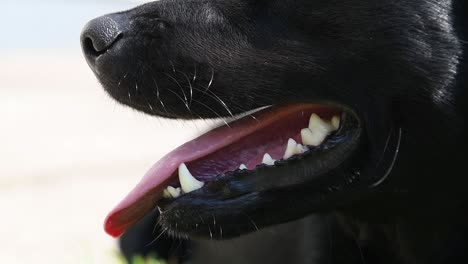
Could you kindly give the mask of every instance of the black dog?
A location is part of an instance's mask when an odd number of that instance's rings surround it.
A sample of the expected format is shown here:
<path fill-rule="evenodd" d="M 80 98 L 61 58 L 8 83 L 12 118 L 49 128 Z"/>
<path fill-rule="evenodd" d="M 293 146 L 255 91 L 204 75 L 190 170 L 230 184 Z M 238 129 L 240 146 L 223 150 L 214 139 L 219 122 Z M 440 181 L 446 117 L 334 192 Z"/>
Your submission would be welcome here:
<path fill-rule="evenodd" d="M 106 231 L 117 237 L 146 216 L 145 220 L 125 234 L 122 244 L 128 255 L 140 250 L 156 250 L 163 257 L 202 263 L 424 263 L 468 263 L 468 209 L 463 152 L 466 146 L 467 55 L 468 5 L 465 0 L 424 0 L 404 1 L 362 0 L 340 1 L 280 0 L 164 0 L 90 21 L 82 35 L 82 45 L 88 63 L 108 93 L 119 102 L 152 115 L 182 119 L 230 117 L 249 112 L 245 117 L 221 127 L 174 151 L 156 165 L 130 195 L 106 219 Z M 316 128 L 307 129 L 307 121 L 313 112 L 326 119 L 335 118 L 333 125 L 323 121 L 312 123 L 325 131 L 317 144 L 309 143 L 308 133 Z M 279 146 L 287 143 L 294 144 L 295 155 L 279 156 Z M 177 175 L 188 175 L 183 162 L 199 180 L 177 180 Z M 288 138 L 301 139 L 306 147 L 292 143 Z M 268 151 L 276 161 L 261 156 Z M 162 232 L 153 232 L 156 221 Z"/>

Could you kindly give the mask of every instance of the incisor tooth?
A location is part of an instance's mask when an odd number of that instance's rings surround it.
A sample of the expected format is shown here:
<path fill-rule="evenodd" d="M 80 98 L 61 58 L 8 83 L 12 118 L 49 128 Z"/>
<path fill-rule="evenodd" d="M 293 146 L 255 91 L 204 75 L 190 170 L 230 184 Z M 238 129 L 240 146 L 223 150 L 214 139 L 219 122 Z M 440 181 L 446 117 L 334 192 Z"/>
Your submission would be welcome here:
<path fill-rule="evenodd" d="M 163 197 L 168 199 L 172 198 L 172 196 L 168 190 L 167 189 L 167 188 L 163 190 Z"/>
<path fill-rule="evenodd" d="M 179 167 L 178 171 L 179 175 L 179 179 L 183 193 L 189 193 L 193 191 L 197 190 L 203 187 L 204 183 L 194 178 L 184 163 L 182 163 Z"/>
<path fill-rule="evenodd" d="M 263 159 L 262 163 L 266 164 L 267 165 L 274 165 L 275 160 L 273 160 L 271 156 L 267 153 L 265 153 Z"/>
<path fill-rule="evenodd" d="M 175 188 L 171 186 L 169 186 L 168 188 L 167 186 L 167 191 L 173 199 L 174 198 L 178 198 L 181 194 L 181 188 Z"/>
<path fill-rule="evenodd" d="M 308 128 L 305 128 L 301 130 L 301 135 L 302 141 L 304 145 L 317 146 L 321 144 L 328 134 L 329 133 L 325 133 L 325 131 L 318 129 L 312 131 Z"/>
<path fill-rule="evenodd" d="M 296 155 L 297 154 L 302 154 L 306 152 L 309 149 L 301 144 L 297 144 L 295 148 Z"/>
<path fill-rule="evenodd" d="M 331 121 L 332 127 L 333 125 L 334 130 L 338 130 L 340 125 L 340 121 L 341 121 L 339 116 L 334 116 Z"/>
<path fill-rule="evenodd" d="M 247 169 L 246 165 L 245 164 L 241 164 L 239 168 L 241 170 Z"/>

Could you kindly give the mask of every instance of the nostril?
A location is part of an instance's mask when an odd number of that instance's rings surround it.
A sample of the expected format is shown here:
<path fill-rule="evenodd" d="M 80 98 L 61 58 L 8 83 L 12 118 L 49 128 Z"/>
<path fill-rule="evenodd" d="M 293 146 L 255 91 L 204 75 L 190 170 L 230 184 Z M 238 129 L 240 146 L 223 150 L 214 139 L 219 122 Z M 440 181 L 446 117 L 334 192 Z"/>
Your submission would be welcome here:
<path fill-rule="evenodd" d="M 92 37 L 84 37 L 83 40 L 83 44 L 82 42 L 83 49 L 88 56 L 97 57 L 107 52 L 113 45 L 115 43 L 123 36 L 122 34 L 118 34 L 112 42 L 109 42 L 104 45 L 100 45 L 95 41 L 94 41 Z"/>
<path fill-rule="evenodd" d="M 94 47 L 93 40 L 89 37 L 85 37 L 83 43 L 83 48 L 85 52 L 86 53 L 94 57 L 96 57 L 102 54 L 102 50 L 101 52 L 95 49 L 97 48 Z"/>
<path fill-rule="evenodd" d="M 105 53 L 112 48 L 115 43 L 123 37 L 122 27 L 124 26 L 117 22 L 113 17 L 109 16 L 105 16 L 93 20 L 88 23 L 85 27 L 82 33 L 81 38 L 81 42 L 83 50 L 87 59 L 93 60 L 99 56 Z"/>

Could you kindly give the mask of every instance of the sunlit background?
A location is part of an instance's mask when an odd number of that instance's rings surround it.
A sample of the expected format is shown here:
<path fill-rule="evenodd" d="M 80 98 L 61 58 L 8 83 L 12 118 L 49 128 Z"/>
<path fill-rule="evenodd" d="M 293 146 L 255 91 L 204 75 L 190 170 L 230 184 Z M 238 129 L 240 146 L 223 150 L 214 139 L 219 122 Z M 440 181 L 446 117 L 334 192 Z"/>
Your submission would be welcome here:
<path fill-rule="evenodd" d="M 202 129 L 205 123 L 178 123 L 146 116 L 119 105 L 110 99 L 100 87 L 82 57 L 79 39 L 80 30 L 88 20 L 103 14 L 130 8 L 143 1 L 117 0 L 1 0 L 0 5 L 0 136 L 0 263 L 60 263 L 64 264 L 83 263 L 116 263 L 116 241 L 105 234 L 102 225 L 105 215 L 137 182 L 144 173 L 160 156 L 189 138 Z"/>

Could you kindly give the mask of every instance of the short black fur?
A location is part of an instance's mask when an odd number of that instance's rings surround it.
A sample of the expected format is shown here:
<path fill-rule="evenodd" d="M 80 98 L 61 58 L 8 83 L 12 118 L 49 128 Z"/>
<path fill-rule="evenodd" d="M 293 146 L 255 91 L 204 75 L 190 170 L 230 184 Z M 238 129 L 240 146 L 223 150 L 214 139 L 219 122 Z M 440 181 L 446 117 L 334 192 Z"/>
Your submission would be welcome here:
<path fill-rule="evenodd" d="M 293 187 L 278 182 L 275 189 L 264 191 L 261 180 L 279 171 L 259 171 L 255 190 L 239 189 L 244 195 L 237 199 L 225 200 L 215 185 L 182 198 L 165 208 L 159 220 L 164 235 L 152 242 L 161 232 L 152 233 L 157 217 L 142 222 L 123 237 L 122 244 L 126 255 L 156 251 L 163 257 L 196 263 L 220 263 L 223 255 L 223 263 L 257 263 L 268 258 L 268 263 L 283 263 L 288 260 L 294 263 L 468 263 L 468 199 L 466 193 L 467 99 L 468 5 L 465 0 L 416 0 L 412 1 L 356 0 L 347 1 L 283 0 L 163 0 L 143 5 L 128 11 L 109 15 L 89 23 L 82 35 L 83 49 L 89 64 L 107 92 L 118 101 L 148 114 L 181 119 L 227 117 L 265 106 L 300 102 L 329 103 L 347 108 L 359 119 L 359 139 L 349 148 L 348 167 L 330 172 L 347 183 L 353 176 L 367 173 L 369 184 L 333 189 L 335 196 L 312 190 L 311 170 L 288 165 L 288 177 L 299 182 Z M 216 184 L 227 186 L 246 179 L 226 176 Z M 235 239 L 226 241 L 204 241 L 208 239 Z M 388 153 L 390 162 L 380 165 Z M 224 226 L 224 238 L 219 229 Z M 165 234 L 178 236 L 175 240 Z"/>

